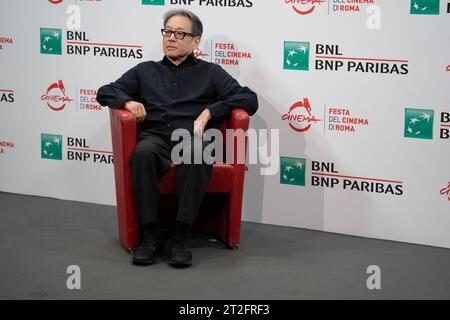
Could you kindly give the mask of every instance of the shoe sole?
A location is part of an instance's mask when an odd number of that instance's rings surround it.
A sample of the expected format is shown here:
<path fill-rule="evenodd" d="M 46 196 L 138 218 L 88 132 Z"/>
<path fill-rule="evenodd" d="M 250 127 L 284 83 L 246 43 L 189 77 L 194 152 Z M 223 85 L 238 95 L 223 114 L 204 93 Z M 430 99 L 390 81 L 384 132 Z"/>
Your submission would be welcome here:
<path fill-rule="evenodd" d="M 190 267 L 192 264 L 192 262 L 183 262 L 169 261 L 169 264 L 173 267 L 179 268 L 183 268 Z"/>
<path fill-rule="evenodd" d="M 147 260 L 137 260 L 133 259 L 132 262 L 135 265 L 151 265 L 156 263 L 156 257 L 155 259 Z"/>

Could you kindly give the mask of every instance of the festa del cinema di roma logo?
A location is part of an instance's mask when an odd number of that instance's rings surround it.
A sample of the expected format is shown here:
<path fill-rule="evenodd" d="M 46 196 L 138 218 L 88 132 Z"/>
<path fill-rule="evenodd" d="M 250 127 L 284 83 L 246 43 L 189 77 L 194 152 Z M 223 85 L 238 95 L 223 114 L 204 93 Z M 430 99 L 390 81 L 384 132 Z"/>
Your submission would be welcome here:
<path fill-rule="evenodd" d="M 308 100 L 309 99 L 305 98 L 301 101 L 295 102 L 290 108 L 288 112 L 282 116 L 282 121 L 288 121 L 290 126 L 294 131 L 299 132 L 304 132 L 308 131 L 311 127 L 312 123 L 316 123 L 323 120 L 317 118 L 311 113 L 312 109 Z"/>
<path fill-rule="evenodd" d="M 54 111 L 59 111 L 63 110 L 68 102 L 74 101 L 74 99 L 69 98 L 66 93 L 65 87 L 61 79 L 59 81 L 52 84 L 48 87 L 46 92 L 41 96 L 41 100 L 46 102 L 47 106 Z"/>

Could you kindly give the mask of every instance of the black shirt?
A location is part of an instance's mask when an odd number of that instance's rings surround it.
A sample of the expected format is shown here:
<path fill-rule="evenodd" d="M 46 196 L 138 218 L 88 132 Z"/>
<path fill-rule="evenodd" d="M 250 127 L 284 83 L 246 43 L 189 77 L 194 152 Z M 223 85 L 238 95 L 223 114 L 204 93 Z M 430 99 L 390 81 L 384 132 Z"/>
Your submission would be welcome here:
<path fill-rule="evenodd" d="M 173 130 L 179 128 L 184 128 L 192 132 L 194 121 L 206 107 L 210 110 L 212 117 L 209 121 L 206 129 L 212 127 L 217 128 L 229 114 L 233 108 L 239 107 L 245 110 L 251 115 L 255 113 L 258 107 L 257 95 L 247 87 L 243 87 L 220 66 L 197 58 L 192 53 L 178 66 L 174 64 L 165 56 L 162 61 L 156 62 L 152 61 L 142 62 L 122 75 L 117 81 L 101 87 L 97 94 L 97 100 L 101 105 L 116 109 L 121 108 L 126 101 L 132 100 L 140 102 L 145 106 L 147 114 L 143 124 L 145 128 L 168 130 Z"/>

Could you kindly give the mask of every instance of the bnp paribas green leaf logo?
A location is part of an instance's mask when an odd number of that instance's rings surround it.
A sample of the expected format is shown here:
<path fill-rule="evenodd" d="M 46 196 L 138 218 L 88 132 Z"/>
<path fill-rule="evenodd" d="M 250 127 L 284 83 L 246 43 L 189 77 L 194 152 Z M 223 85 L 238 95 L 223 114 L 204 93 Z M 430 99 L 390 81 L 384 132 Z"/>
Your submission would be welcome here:
<path fill-rule="evenodd" d="M 40 50 L 41 54 L 45 54 L 60 55 L 62 54 L 62 33 L 61 29 L 41 28 L 40 31 Z"/>
<path fill-rule="evenodd" d="M 434 111 L 435 110 L 406 108 L 405 111 L 405 126 L 404 137 L 411 138 L 428 139 L 432 139 L 433 135 L 433 129 Z"/>
<path fill-rule="evenodd" d="M 284 41 L 284 57 L 283 68 L 289 70 L 301 70 L 305 71 L 309 70 L 309 64 L 310 42 L 300 42 Z"/>
<path fill-rule="evenodd" d="M 60 135 L 48 134 L 43 134 L 45 133 L 41 134 L 41 158 L 44 159 L 62 160 L 62 136 Z"/>
<path fill-rule="evenodd" d="M 435 15 L 439 15 L 439 8 L 440 0 L 411 0 L 411 3 L 410 14 L 422 14 Z"/>
<path fill-rule="evenodd" d="M 165 5 L 165 0 L 142 0 L 142 5 Z"/>
<path fill-rule="evenodd" d="M 284 157 L 280 157 L 280 183 L 285 184 L 301 186 L 305 186 L 305 178 L 306 160 L 302 158 Z"/>

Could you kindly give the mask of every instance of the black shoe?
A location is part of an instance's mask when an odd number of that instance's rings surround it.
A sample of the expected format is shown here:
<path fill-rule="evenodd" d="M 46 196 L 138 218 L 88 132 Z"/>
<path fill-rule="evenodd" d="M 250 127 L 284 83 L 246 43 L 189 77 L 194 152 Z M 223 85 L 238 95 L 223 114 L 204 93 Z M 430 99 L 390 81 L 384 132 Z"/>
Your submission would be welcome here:
<path fill-rule="evenodd" d="M 149 265 L 154 264 L 161 248 L 159 229 L 155 229 L 149 232 L 147 230 L 144 235 L 144 239 L 138 249 L 134 252 L 132 262 L 137 265 Z"/>
<path fill-rule="evenodd" d="M 187 241 L 179 241 L 172 239 L 171 242 L 170 255 L 169 260 L 169 264 L 174 267 L 180 267 L 178 268 L 188 267 L 192 265 L 192 254 L 186 242 Z"/>
<path fill-rule="evenodd" d="M 132 262 L 137 265 L 151 265 L 155 263 L 158 255 L 158 250 L 156 246 L 147 247 L 143 246 L 141 246 L 134 252 Z"/>

